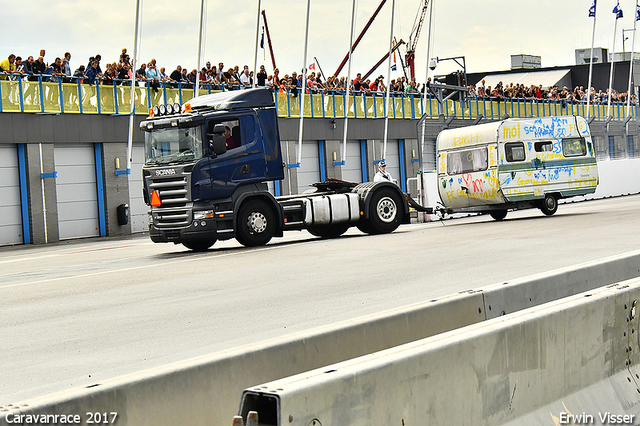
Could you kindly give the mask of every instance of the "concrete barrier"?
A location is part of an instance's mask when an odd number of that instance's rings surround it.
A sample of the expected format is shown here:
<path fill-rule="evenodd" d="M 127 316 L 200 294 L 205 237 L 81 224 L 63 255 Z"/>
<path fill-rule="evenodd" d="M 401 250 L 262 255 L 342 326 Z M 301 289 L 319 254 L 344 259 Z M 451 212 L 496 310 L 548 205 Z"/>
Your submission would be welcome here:
<path fill-rule="evenodd" d="M 258 411 L 261 425 L 294 426 L 320 425 L 324 426 L 446 425 L 562 425 L 569 413 L 591 419 L 606 415 L 635 424 L 640 420 L 640 388 L 628 365 L 638 359 L 630 356 L 639 351 L 637 302 L 640 298 L 640 278 L 543 305 L 400 346 L 247 389 L 243 394 L 240 412 L 245 418 L 248 411 Z"/>
<path fill-rule="evenodd" d="M 0 426 L 7 425 L 6 414 L 79 414 L 84 417 L 87 412 L 118 412 L 118 426 L 173 425 L 188 421 L 190 425 L 226 425 L 237 411 L 239 394 L 248 387 L 407 343 L 483 321 L 497 313 L 514 311 L 514 306 L 525 307 L 550 300 L 559 295 L 571 294 L 639 275 L 640 251 L 638 251 L 523 279 L 496 285 L 480 290 L 473 290 L 311 330 L 232 349 L 109 380 L 90 388 L 77 388 L 16 404 L 0 406 Z M 580 273 L 581 269 L 589 269 L 589 274 Z M 567 287 L 564 290 L 553 286 Z"/>

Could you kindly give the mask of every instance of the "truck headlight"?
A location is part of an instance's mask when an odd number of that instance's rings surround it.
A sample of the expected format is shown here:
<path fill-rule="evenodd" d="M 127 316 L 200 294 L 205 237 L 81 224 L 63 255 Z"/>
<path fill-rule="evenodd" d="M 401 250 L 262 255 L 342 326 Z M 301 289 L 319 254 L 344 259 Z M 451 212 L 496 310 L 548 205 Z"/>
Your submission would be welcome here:
<path fill-rule="evenodd" d="M 207 210 L 205 211 L 194 211 L 193 216 L 194 220 L 198 220 L 210 218 L 214 218 L 214 214 L 213 210 Z"/>

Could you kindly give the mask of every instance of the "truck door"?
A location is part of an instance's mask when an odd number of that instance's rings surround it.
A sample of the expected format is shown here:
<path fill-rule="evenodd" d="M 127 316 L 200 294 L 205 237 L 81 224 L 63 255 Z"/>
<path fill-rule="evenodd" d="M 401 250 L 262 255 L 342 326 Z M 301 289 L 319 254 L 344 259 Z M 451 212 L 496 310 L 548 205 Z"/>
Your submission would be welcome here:
<path fill-rule="evenodd" d="M 238 186 L 245 184 L 263 182 L 266 178 L 266 163 L 264 153 L 264 143 L 256 124 L 254 115 L 249 114 L 245 115 L 218 117 L 207 122 L 207 133 L 212 134 L 215 124 L 224 124 L 231 136 L 229 140 L 233 140 L 226 153 L 211 159 L 208 165 L 213 194 L 215 199 L 227 198 L 231 196 Z"/>

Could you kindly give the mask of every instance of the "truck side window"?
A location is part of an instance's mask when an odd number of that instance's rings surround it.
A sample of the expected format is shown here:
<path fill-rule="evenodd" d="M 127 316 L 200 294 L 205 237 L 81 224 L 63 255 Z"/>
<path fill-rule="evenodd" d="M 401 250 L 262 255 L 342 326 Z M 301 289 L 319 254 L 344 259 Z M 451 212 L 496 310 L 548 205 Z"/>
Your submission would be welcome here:
<path fill-rule="evenodd" d="M 563 153 L 565 157 L 582 156 L 586 155 L 586 147 L 585 140 L 581 138 L 572 138 L 568 139 L 563 139 L 562 142 Z"/>
<path fill-rule="evenodd" d="M 526 157 L 524 145 L 521 141 L 516 143 L 509 143 L 505 144 L 505 157 L 507 162 L 524 161 Z"/>
<path fill-rule="evenodd" d="M 232 149 L 237 148 L 246 143 L 245 142 L 242 137 L 243 133 L 240 127 L 240 121 L 236 118 L 225 118 L 221 120 L 211 121 L 208 124 L 208 133 L 215 133 L 213 129 L 218 125 L 221 125 L 224 130 L 224 137 L 227 149 Z"/>
<path fill-rule="evenodd" d="M 535 151 L 538 152 L 549 152 L 553 151 L 553 143 L 550 141 L 543 141 L 541 142 L 535 142 L 534 147 Z"/>
<path fill-rule="evenodd" d="M 243 138 L 242 139 L 242 145 L 248 145 L 255 141 L 255 120 L 253 116 L 240 116 L 239 119 Z"/>
<path fill-rule="evenodd" d="M 487 170 L 488 166 L 488 151 L 486 147 L 478 148 L 460 151 L 450 152 L 447 155 L 447 173 L 451 175 L 465 173 Z"/>

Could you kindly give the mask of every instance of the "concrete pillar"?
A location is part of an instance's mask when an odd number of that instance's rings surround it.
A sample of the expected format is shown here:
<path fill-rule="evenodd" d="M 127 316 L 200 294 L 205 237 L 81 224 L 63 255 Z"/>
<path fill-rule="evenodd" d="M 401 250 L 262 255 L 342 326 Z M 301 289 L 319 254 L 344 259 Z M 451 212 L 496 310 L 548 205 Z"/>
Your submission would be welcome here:
<path fill-rule="evenodd" d="M 121 204 L 129 204 L 129 180 L 127 174 L 120 174 L 116 175 L 116 159 L 119 159 L 119 171 L 126 171 L 127 159 L 127 145 L 120 143 L 104 143 L 102 151 L 104 155 L 102 159 L 105 201 L 106 232 L 108 236 L 118 236 L 129 235 L 131 232 L 131 224 L 130 219 L 126 225 L 118 225 L 117 207 Z"/>

